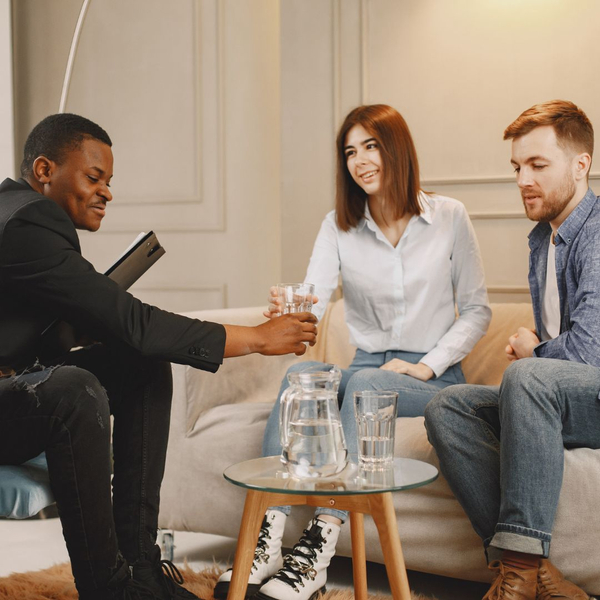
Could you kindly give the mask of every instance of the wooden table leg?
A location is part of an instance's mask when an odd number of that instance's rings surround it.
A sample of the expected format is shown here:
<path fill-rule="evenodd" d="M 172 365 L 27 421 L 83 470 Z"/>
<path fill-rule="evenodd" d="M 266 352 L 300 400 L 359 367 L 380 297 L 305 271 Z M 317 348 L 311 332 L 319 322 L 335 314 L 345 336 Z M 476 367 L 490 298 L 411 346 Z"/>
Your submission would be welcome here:
<path fill-rule="evenodd" d="M 350 515 L 355 595 L 357 600 L 367 600 L 366 558 L 364 536 L 364 518 L 362 512 L 370 512 L 377 527 L 382 548 L 389 582 L 394 600 L 411 600 L 410 590 L 398 532 L 395 512 L 391 492 L 379 494 L 372 494 L 345 498 L 339 509 L 351 510 Z M 243 600 L 247 589 L 247 585 L 262 520 L 268 507 L 283 503 L 286 499 L 284 495 L 252 490 L 248 490 L 244 507 L 228 596 L 226 600 Z M 315 506 L 322 506 L 322 496 L 288 496 L 292 504 L 307 504 Z"/>
<path fill-rule="evenodd" d="M 384 557 L 389 582 L 394 600 L 411 600 L 410 591 L 397 525 L 396 517 L 391 492 L 368 496 L 372 516 L 377 527 Z"/>
<path fill-rule="evenodd" d="M 367 600 L 367 579 L 366 560 L 364 530 L 364 518 L 362 513 L 351 512 L 350 517 L 351 533 L 352 551 L 354 590 L 356 600 Z"/>
<path fill-rule="evenodd" d="M 232 577 L 227 598 L 229 600 L 244 600 L 252 563 L 262 521 L 269 504 L 269 495 L 259 491 L 248 490 L 246 497 L 236 551 L 233 566 Z"/>

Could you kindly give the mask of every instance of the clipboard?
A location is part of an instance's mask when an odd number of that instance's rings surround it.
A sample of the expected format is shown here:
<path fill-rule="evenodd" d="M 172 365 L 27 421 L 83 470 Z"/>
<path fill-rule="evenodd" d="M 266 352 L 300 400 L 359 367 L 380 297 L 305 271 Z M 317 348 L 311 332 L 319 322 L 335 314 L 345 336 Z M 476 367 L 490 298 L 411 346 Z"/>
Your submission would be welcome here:
<path fill-rule="evenodd" d="M 106 270 L 104 274 L 124 288 L 127 289 L 137 281 L 166 251 L 161 245 L 155 233 L 151 231 L 148 233 L 141 233 L 132 244 L 111 267 Z"/>

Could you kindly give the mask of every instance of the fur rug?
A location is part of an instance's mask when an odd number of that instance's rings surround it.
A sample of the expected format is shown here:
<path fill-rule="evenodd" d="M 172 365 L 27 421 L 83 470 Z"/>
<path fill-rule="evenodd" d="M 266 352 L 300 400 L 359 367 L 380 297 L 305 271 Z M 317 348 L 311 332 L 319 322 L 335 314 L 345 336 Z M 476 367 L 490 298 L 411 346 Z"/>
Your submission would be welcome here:
<path fill-rule="evenodd" d="M 14 573 L 7 577 L 0 578 L 0 600 L 77 600 L 78 596 L 74 586 L 70 565 L 65 563 L 41 571 L 29 572 L 20 574 Z M 215 567 L 197 573 L 187 566 L 180 570 L 185 580 L 185 587 L 201 598 L 208 600 L 213 600 L 212 591 L 219 575 L 222 571 Z M 323 600 L 353 600 L 352 590 L 334 590 L 329 591 L 323 596 Z M 391 600 L 391 596 L 375 595 L 370 595 L 368 600 Z M 413 600 L 427 600 L 424 596 L 412 594 Z"/>

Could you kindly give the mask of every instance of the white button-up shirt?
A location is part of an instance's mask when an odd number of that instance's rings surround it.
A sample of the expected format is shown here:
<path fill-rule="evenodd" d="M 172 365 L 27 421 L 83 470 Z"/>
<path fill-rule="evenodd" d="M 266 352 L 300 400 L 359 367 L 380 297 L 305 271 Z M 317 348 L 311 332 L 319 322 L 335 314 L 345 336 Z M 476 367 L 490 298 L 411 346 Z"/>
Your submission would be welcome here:
<path fill-rule="evenodd" d="M 465 208 L 460 202 L 451 198 L 421 193 L 419 200 L 424 212 L 411 218 L 397 246 L 393 247 L 373 219 L 366 204 L 365 215 L 357 227 L 343 233 L 336 225 L 334 210 L 325 217 L 314 246 L 305 281 L 315 283 L 315 293 L 319 299 L 312 311 L 321 319 L 341 272 L 345 303 L 345 315 L 352 344 L 369 353 L 397 350 L 426 353 L 421 362 L 428 365 L 438 377 L 450 366 L 462 360 L 486 332 L 491 318 L 478 243 Z"/>

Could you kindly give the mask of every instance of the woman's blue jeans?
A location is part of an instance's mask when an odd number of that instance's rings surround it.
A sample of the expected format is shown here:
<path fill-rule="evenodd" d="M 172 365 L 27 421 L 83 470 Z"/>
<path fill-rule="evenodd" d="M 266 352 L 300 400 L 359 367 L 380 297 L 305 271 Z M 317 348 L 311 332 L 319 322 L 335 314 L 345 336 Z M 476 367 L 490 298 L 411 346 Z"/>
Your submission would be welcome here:
<path fill-rule="evenodd" d="M 347 446 L 350 453 L 355 455 L 358 451 L 356 424 L 353 406 L 353 393 L 357 391 L 373 390 L 398 391 L 398 417 L 423 416 L 426 404 L 441 388 L 465 382 L 460 364 L 453 365 L 440 377 L 424 382 L 409 376 L 380 369 L 381 366 L 396 358 L 415 364 L 419 362 L 424 354 L 399 351 L 390 351 L 379 353 L 368 353 L 358 349 L 351 365 L 342 371 L 342 378 L 338 393 L 338 399 L 341 404 L 341 418 Z M 263 443 L 263 456 L 272 456 L 282 454 L 279 431 L 279 415 L 281 395 L 289 385 L 287 377 L 284 377 L 277 400 L 267 422 Z M 315 515 L 326 514 L 331 515 L 345 521 L 347 516 L 345 511 L 323 508 L 318 508 Z M 321 364 L 317 362 L 301 362 L 291 366 L 287 373 L 301 371 L 307 368 Z M 275 507 L 288 515 L 291 507 Z"/>
<path fill-rule="evenodd" d="M 441 470 L 484 544 L 489 561 L 495 560 L 503 549 L 547 556 L 563 477 L 564 448 L 586 447 L 595 449 L 600 447 L 600 369 L 575 362 L 542 358 L 529 358 L 516 361 L 506 370 L 500 387 L 464 385 L 443 390 L 427 405 L 425 419 L 429 438 L 439 457 Z"/>

